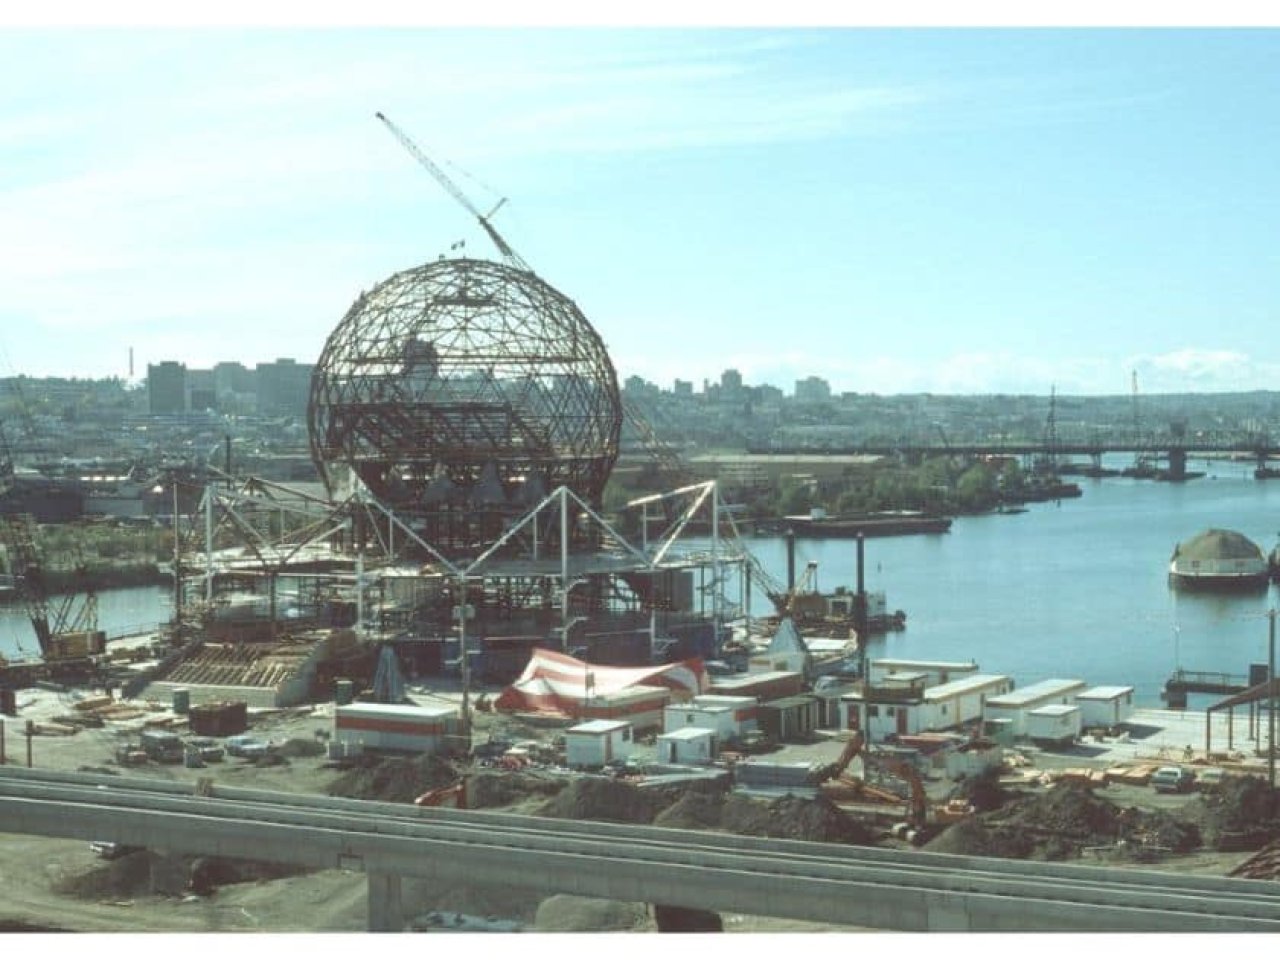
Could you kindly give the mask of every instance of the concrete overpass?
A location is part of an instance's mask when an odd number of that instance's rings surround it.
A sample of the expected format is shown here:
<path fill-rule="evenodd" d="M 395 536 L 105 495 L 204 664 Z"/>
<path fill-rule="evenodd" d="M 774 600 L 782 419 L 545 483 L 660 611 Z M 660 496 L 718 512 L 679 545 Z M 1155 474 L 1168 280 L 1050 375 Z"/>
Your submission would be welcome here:
<path fill-rule="evenodd" d="M 565 821 L 480 811 L 457 811 L 215 786 L 199 791 L 175 782 L 10 768 L 0 771 L 0 832 L 107 840 L 176 852 L 277 861 L 307 868 L 363 870 L 368 876 L 370 930 L 401 930 L 404 923 L 400 893 L 402 877 L 522 886 L 537 898 L 559 893 L 905 931 L 1164 932 L 1280 932 L 1280 884 L 1159 872 L 962 857 L 599 823 Z"/>

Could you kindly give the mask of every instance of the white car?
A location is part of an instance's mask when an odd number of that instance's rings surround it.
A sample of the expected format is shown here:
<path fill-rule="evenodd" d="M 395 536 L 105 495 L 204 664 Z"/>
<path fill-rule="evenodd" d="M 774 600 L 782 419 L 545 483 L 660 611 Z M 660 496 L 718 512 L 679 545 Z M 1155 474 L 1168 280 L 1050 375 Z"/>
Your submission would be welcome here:
<path fill-rule="evenodd" d="M 227 738 L 225 742 L 226 753 L 231 756 L 251 759 L 263 756 L 267 752 L 268 744 L 254 737 L 247 735 L 238 735 Z"/>

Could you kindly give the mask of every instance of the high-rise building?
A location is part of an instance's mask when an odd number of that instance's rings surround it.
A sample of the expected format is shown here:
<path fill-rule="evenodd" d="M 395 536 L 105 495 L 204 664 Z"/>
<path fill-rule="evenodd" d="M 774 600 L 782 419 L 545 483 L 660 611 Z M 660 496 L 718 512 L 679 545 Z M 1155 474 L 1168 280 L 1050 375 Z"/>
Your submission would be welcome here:
<path fill-rule="evenodd" d="M 722 372 L 720 384 L 725 394 L 731 395 L 735 395 L 741 392 L 743 385 L 741 373 L 735 369 L 728 369 Z"/>
<path fill-rule="evenodd" d="M 186 365 L 175 361 L 163 361 L 157 364 L 148 364 L 147 388 L 148 392 L 148 409 L 150 414 L 179 414 L 187 412 Z"/>
<path fill-rule="evenodd" d="M 802 380 L 797 380 L 795 384 L 795 400 L 799 403 L 822 403 L 830 400 L 831 394 L 829 383 L 825 379 L 815 376 L 810 376 Z"/>
<path fill-rule="evenodd" d="M 281 358 L 272 363 L 258 364 L 256 368 L 257 384 L 258 414 L 268 416 L 305 416 L 309 401 L 312 364 L 300 364 L 290 358 Z"/>

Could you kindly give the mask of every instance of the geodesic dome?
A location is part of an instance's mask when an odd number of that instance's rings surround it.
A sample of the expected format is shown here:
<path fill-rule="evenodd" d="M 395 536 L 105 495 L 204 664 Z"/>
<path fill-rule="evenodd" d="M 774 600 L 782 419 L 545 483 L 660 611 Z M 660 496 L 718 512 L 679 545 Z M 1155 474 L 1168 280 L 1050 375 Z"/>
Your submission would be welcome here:
<path fill-rule="evenodd" d="M 532 505 L 557 486 L 566 485 L 589 503 L 597 504 L 617 456 L 622 412 L 615 371 L 600 337 L 573 302 L 530 272 L 481 259 L 444 259 L 395 274 L 358 298 L 328 339 L 313 372 L 308 414 L 312 457 L 332 492 L 336 465 L 348 464 L 375 495 L 390 505 L 424 511 L 509 513 Z"/>

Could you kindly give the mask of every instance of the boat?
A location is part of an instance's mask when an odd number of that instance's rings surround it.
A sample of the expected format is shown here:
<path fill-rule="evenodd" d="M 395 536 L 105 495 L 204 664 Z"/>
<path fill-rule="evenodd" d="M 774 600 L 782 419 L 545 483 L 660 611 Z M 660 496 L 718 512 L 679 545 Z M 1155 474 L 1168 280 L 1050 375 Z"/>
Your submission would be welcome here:
<path fill-rule="evenodd" d="M 1259 546 L 1237 531 L 1210 528 L 1183 543 L 1176 544 L 1169 566 L 1170 584 L 1177 588 L 1226 591 L 1264 589 L 1270 580 L 1271 566 Z"/>
<path fill-rule="evenodd" d="M 806 516 L 787 516 L 780 522 L 783 532 L 790 532 L 800 538 L 845 538 L 887 536 L 948 532 L 952 524 L 952 518 L 915 511 L 884 511 L 845 517 L 827 517 L 819 512 Z"/>

